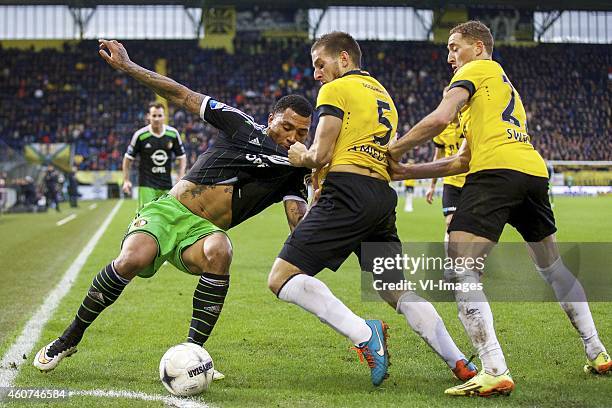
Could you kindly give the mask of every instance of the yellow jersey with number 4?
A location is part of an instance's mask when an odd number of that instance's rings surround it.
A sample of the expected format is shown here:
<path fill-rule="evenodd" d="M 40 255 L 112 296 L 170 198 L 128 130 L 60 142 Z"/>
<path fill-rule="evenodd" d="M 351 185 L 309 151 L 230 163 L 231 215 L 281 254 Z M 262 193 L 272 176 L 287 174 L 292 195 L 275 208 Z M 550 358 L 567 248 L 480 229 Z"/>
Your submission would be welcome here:
<path fill-rule="evenodd" d="M 444 153 L 444 157 L 448 157 L 457 154 L 462 144 L 465 139 L 461 125 L 457 122 L 451 122 L 442 133 L 432 139 L 437 148 L 443 149 Z M 443 180 L 443 184 L 447 184 L 461 188 L 464 186 L 466 173 L 462 173 L 457 175 L 444 177 Z"/>
<path fill-rule="evenodd" d="M 451 80 L 450 88 L 459 87 L 465 88 L 471 96 L 467 103 L 469 122 L 465 127 L 466 131 L 465 135 L 471 152 L 470 168 L 468 174 L 490 169 L 509 169 L 540 177 L 548 177 L 546 165 L 539 153 L 533 147 L 527 127 L 525 110 L 520 97 L 500 65 L 493 60 L 476 60 L 468 63 L 459 69 Z"/>
<path fill-rule="evenodd" d="M 337 117 L 342 120 L 342 127 L 334 148 L 330 166 L 351 164 L 371 169 L 381 175 L 389 182 L 388 165 L 386 155 L 389 143 L 397 128 L 398 114 L 392 99 L 384 87 L 366 72 L 358 70 L 348 72 L 339 78 L 322 86 L 317 97 L 317 109 L 319 116 L 330 115 Z"/>

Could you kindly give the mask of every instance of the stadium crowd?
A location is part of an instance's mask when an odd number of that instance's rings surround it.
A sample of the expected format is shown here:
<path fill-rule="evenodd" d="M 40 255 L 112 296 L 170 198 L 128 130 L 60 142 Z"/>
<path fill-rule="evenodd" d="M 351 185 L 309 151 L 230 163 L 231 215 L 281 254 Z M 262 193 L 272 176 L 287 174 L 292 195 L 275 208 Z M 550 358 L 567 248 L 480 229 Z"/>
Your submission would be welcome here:
<path fill-rule="evenodd" d="M 66 45 L 63 50 L 26 51 L 0 48 L 0 94 L 0 140 L 16 150 L 29 143 L 74 143 L 75 163 L 83 170 L 120 170 L 122 158 L 132 132 L 144 125 L 147 103 L 154 98 L 152 92 L 105 65 L 97 54 L 97 42 L 85 41 L 78 44 Z M 497 47 L 493 57 L 503 65 L 521 96 L 528 112 L 530 133 L 537 149 L 549 160 L 612 160 L 612 140 L 608 133 L 611 126 L 612 51 L 605 45 L 542 44 L 534 47 Z M 261 122 L 265 122 L 268 109 L 276 99 L 289 93 L 301 93 L 314 103 L 319 85 L 313 80 L 308 43 L 298 39 L 271 40 L 237 38 L 233 55 L 221 50 L 201 50 L 194 41 L 125 42 L 131 59 L 153 70 L 157 58 L 167 59 L 168 76 L 194 89 L 244 110 Z M 452 74 L 446 60 L 446 51 L 443 45 L 413 42 L 363 42 L 363 68 L 371 72 L 392 94 L 400 114 L 400 129 L 402 133 L 433 109 Z M 182 132 L 188 154 L 189 165 L 215 141 L 216 130 L 189 113 L 170 108 L 170 123 Z M 417 162 L 431 160 L 433 148 L 430 144 L 415 151 L 411 155 Z"/>

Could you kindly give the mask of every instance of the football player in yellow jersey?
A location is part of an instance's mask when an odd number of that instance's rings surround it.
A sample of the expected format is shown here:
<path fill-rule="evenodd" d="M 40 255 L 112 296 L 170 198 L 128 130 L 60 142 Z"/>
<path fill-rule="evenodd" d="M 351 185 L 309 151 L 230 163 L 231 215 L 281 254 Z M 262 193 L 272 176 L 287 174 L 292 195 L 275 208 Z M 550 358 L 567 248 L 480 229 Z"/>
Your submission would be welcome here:
<path fill-rule="evenodd" d="M 453 28 L 448 39 L 448 60 L 455 72 L 447 92 L 438 107 L 389 148 L 389 154 L 393 160 L 399 159 L 404 152 L 440 133 L 455 117 L 459 111 L 466 114 L 467 125 L 466 142 L 458 155 L 422 165 L 406 166 L 391 162 L 393 177 L 397 179 L 440 177 L 468 171 L 458 208 L 449 227 L 449 256 L 456 258 L 474 258 L 486 256 L 498 240 L 506 222 L 515 227 L 528 244 L 528 249 L 539 273 L 551 286 L 559 302 L 582 339 L 587 359 L 584 372 L 602 374 L 612 369 L 612 361 L 598 336 L 582 286 L 564 265 L 555 240 L 556 226 L 547 193 L 548 185 L 546 165 L 541 157 L 533 148 L 526 124 L 526 115 L 520 97 L 500 65 L 492 60 L 493 38 L 487 26 L 477 21 L 469 21 Z M 515 388 L 494 330 L 491 310 L 482 289 L 467 294 L 455 293 L 460 318 L 483 364 L 483 370 L 465 384 L 447 389 L 448 395 L 478 395 L 509 394 Z M 465 272 L 449 271 L 448 278 L 459 283 L 479 283 L 483 270 L 469 270 Z"/>
<path fill-rule="evenodd" d="M 465 139 L 461 125 L 457 117 L 438 135 L 433 138 L 435 148 L 434 161 L 445 157 L 449 157 L 457 153 Z M 446 228 L 448 228 L 459 202 L 461 191 L 465 181 L 465 173 L 456 175 L 443 177 L 442 208 L 445 219 Z M 426 200 L 430 205 L 433 201 L 433 196 L 437 182 L 437 178 L 432 178 L 430 187 L 426 193 Z M 448 234 L 445 229 L 444 243 L 448 243 Z"/>
<path fill-rule="evenodd" d="M 395 228 L 397 195 L 389 185 L 388 163 L 386 157 L 387 147 L 397 126 L 398 117 L 393 101 L 387 91 L 377 80 L 361 69 L 361 52 L 358 44 L 348 33 L 334 32 L 323 36 L 314 43 L 311 50 L 315 79 L 323 83 L 317 98 L 319 120 L 312 146 L 308 149 L 301 143 L 289 149 L 289 159 L 292 165 L 318 169 L 330 165 L 318 201 L 286 241 L 271 270 L 268 283 L 270 288 L 281 300 L 296 304 L 317 317 L 353 342 L 360 356 L 365 358 L 370 366 L 372 383 L 379 386 L 387 376 L 388 356 L 386 348 L 386 325 L 380 320 L 365 320 L 355 314 L 333 295 L 327 286 L 315 277 L 324 267 L 336 271 L 352 252 L 360 258 L 362 270 L 373 271 L 370 255 L 361 256 L 361 244 L 367 242 L 383 242 L 381 253 L 376 255 L 392 258 L 401 253 L 401 244 Z M 381 297 L 406 318 L 408 323 L 446 362 L 458 378 L 472 378 L 477 371 L 474 365 L 468 362 L 453 342 L 440 317 L 432 305 L 412 292 L 401 290 L 386 290 L 383 286 L 379 291 Z M 397 269 L 376 276 L 381 283 L 396 283 L 403 278 L 403 270 Z"/>

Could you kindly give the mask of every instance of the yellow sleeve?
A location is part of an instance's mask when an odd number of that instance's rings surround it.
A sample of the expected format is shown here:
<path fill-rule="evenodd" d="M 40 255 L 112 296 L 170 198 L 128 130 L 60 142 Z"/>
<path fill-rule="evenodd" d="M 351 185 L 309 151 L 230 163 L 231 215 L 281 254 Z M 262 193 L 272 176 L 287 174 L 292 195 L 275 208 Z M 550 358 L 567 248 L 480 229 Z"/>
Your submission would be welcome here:
<path fill-rule="evenodd" d="M 433 138 L 433 140 L 432 140 L 436 148 L 443 148 L 445 147 L 444 143 L 441 139 L 442 133 Z"/>
<path fill-rule="evenodd" d="M 339 118 L 342 120 L 344 116 L 345 106 L 345 99 L 334 82 L 323 85 L 320 90 L 317 97 L 317 110 L 319 117 L 326 115 L 331 115 Z"/>
<path fill-rule="evenodd" d="M 481 65 L 477 63 L 479 61 L 472 61 L 459 69 L 452 78 L 449 86 L 449 90 L 456 87 L 461 87 L 465 89 L 469 92 L 469 97 L 471 98 L 482 83 L 485 77 Z"/>

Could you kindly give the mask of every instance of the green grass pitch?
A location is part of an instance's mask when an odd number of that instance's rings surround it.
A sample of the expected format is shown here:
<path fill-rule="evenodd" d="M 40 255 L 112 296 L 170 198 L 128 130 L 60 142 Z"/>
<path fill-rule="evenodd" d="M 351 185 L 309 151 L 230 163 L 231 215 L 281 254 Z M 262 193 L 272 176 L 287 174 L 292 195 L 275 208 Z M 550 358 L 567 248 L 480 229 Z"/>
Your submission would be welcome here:
<path fill-rule="evenodd" d="M 407 327 L 403 318 L 382 302 L 361 302 L 358 263 L 352 258 L 336 273 L 324 271 L 318 277 L 327 283 L 335 294 L 360 316 L 385 319 L 391 325 L 389 349 L 392 355 L 391 377 L 377 390 L 370 384 L 368 366 L 359 364 L 347 341 L 301 309 L 277 300 L 266 288 L 267 273 L 289 231 L 280 204 L 231 231 L 234 248 L 231 287 L 222 315 L 206 347 L 217 366 L 228 378 L 213 384 L 209 392 L 198 397 L 203 402 L 217 407 L 270 406 L 282 407 L 439 406 L 467 407 L 526 406 L 598 407 L 611 405 L 612 376 L 594 377 L 582 373 L 584 358 L 581 343 L 567 319 L 556 303 L 492 303 L 496 329 L 518 389 L 511 396 L 488 399 L 450 398 L 442 394 L 445 388 L 457 384 L 443 362 Z M 120 299 L 91 326 L 79 347 L 79 352 L 49 374 L 43 374 L 30 365 L 37 349 L 59 335 L 73 317 L 94 275 L 118 253 L 121 238 L 134 212 L 136 202 L 126 201 L 95 249 L 68 295 L 63 299 L 16 379 L 16 386 L 137 391 L 152 394 L 167 394 L 158 378 L 158 361 L 167 348 L 185 340 L 191 313 L 191 296 L 197 280 L 165 265 L 152 280 L 138 279 L 129 285 Z M 116 203 L 106 200 L 91 211 L 84 205 L 74 220 L 59 228 L 54 223 L 69 214 L 0 215 L 0 352 L 2 356 L 19 334 L 27 321 Z M 555 198 L 559 240 L 579 242 L 612 242 L 612 222 L 609 217 L 612 197 L 589 198 Z M 416 198 L 414 213 L 406 214 L 398 206 L 398 228 L 403 241 L 440 241 L 444 231 L 439 199 L 432 207 Z M 95 397 L 73 397 L 61 403 L 21 403 L 17 406 L 119 407 L 164 406 L 160 403 Z M 457 318 L 454 303 L 439 303 L 435 305 L 461 349 L 471 355 L 471 347 Z M 603 343 L 612 348 L 611 303 L 590 304 Z M 515 241 L 520 237 L 508 227 L 502 240 Z"/>

